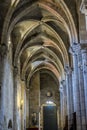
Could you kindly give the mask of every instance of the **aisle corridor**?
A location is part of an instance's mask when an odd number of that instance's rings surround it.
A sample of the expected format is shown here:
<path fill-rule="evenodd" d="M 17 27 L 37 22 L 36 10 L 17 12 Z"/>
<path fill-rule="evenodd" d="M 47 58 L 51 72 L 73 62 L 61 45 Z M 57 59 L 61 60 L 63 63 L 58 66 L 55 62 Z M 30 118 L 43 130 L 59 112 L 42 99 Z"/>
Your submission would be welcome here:
<path fill-rule="evenodd" d="M 73 130 L 87 130 L 87 1 L 85 0 L 0 0 L 0 130 L 29 130 L 33 129 L 44 130 L 71 130 L 71 126 Z"/>

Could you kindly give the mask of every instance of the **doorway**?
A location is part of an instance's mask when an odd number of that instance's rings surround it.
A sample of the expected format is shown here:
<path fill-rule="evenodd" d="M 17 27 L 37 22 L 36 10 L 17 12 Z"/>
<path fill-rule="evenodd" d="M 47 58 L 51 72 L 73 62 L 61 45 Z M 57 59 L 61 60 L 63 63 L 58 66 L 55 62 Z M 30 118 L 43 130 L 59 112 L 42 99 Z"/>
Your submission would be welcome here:
<path fill-rule="evenodd" d="M 57 108 L 58 107 L 49 105 L 47 106 L 43 106 L 43 130 L 58 130 L 57 117 Z"/>

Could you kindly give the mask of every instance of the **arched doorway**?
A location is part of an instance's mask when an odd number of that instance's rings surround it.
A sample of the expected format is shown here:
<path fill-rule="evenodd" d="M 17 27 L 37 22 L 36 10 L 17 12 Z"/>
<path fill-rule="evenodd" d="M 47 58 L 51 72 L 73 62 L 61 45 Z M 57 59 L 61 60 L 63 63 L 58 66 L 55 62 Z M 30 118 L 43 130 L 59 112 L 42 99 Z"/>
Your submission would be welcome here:
<path fill-rule="evenodd" d="M 59 120 L 58 117 L 59 117 L 58 114 L 58 110 L 57 106 L 54 102 L 50 101 L 48 101 L 44 104 L 43 104 L 41 108 L 43 108 L 41 110 L 42 122 L 42 126 L 43 124 L 42 129 L 45 130 L 58 130 L 58 124 L 59 126 L 58 121 Z"/>

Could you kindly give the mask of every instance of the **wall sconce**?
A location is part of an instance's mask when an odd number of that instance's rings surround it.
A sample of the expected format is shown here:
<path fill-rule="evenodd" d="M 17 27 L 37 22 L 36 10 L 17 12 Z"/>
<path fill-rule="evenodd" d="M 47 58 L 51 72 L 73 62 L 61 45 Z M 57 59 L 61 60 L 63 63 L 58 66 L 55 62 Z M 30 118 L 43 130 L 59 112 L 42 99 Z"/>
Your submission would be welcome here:
<path fill-rule="evenodd" d="M 20 108 L 22 111 L 23 104 L 23 100 L 21 100 L 20 103 Z"/>

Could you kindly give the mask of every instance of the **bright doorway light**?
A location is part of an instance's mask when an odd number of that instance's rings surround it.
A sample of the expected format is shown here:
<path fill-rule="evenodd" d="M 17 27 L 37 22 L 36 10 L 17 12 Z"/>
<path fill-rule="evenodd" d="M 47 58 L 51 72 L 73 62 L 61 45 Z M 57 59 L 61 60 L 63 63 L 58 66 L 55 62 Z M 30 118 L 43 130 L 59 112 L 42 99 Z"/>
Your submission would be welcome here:
<path fill-rule="evenodd" d="M 55 104 L 51 101 L 47 101 L 46 104 Z"/>

